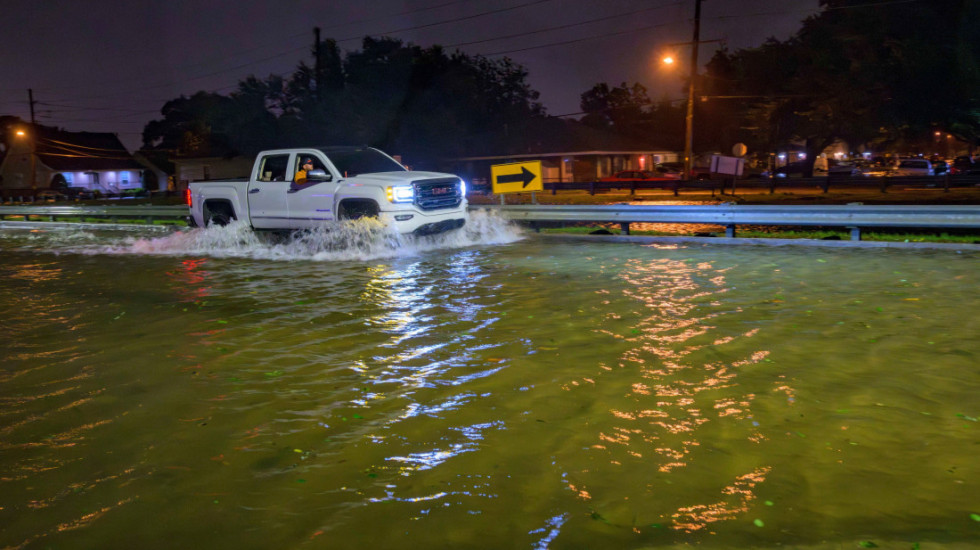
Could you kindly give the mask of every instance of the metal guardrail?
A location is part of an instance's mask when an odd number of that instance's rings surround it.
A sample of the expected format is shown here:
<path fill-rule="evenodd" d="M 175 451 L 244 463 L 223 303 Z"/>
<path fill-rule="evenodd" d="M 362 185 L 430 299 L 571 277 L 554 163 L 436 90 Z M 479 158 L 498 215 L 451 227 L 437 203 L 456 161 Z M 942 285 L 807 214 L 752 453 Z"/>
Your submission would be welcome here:
<path fill-rule="evenodd" d="M 777 226 L 842 227 L 850 229 L 852 240 L 860 240 L 862 229 L 881 228 L 980 229 L 980 205 L 806 205 L 750 205 L 722 204 L 711 205 L 471 205 L 469 210 L 484 210 L 497 213 L 510 220 L 529 222 L 583 222 L 618 223 L 624 234 L 629 234 L 630 223 L 649 223 L 706 224 L 725 226 L 727 237 L 734 237 L 737 225 Z M 58 217 L 99 218 L 115 221 L 122 219 L 140 219 L 151 223 L 156 219 L 185 219 L 189 214 L 187 206 L 0 206 L 0 221 L 6 217 L 43 218 L 54 222 Z"/>
<path fill-rule="evenodd" d="M 689 181 L 661 181 L 639 180 L 576 182 L 544 182 L 545 191 L 555 195 L 559 190 L 586 190 L 591 195 L 604 191 L 628 189 L 632 195 L 638 190 L 659 189 L 673 191 L 675 195 L 690 191 L 706 190 L 717 191 L 723 194 L 736 188 L 768 189 L 772 192 L 784 188 L 812 187 L 826 193 L 832 188 L 867 188 L 876 189 L 885 194 L 890 189 L 905 187 L 942 189 L 948 192 L 951 188 L 980 187 L 980 175 L 972 174 L 929 176 L 892 176 L 872 177 L 831 174 L 809 178 L 794 177 L 782 178 L 747 178 L 729 179 L 723 176 L 716 175 L 709 179 L 701 179 Z"/>
<path fill-rule="evenodd" d="M 469 206 L 471 210 L 484 210 L 497 213 L 510 220 L 532 222 L 588 222 L 619 223 L 624 234 L 629 234 L 630 223 L 653 223 L 708 224 L 725 226 L 727 237 L 734 237 L 737 225 L 832 227 L 850 228 L 851 240 L 860 240 L 862 228 L 913 228 L 980 229 L 980 205 L 924 206 L 892 205 L 825 205 L 817 206 L 745 205 L 723 204 L 715 205 L 550 205 Z"/>
<path fill-rule="evenodd" d="M 187 206 L 90 206 L 22 206 L 0 206 L 0 221 L 10 216 L 23 217 L 27 220 L 39 218 L 45 218 L 49 221 L 55 221 L 59 218 L 73 217 L 105 219 L 111 221 L 116 221 L 122 219 L 140 219 L 150 223 L 157 219 L 186 219 L 190 213 Z"/>

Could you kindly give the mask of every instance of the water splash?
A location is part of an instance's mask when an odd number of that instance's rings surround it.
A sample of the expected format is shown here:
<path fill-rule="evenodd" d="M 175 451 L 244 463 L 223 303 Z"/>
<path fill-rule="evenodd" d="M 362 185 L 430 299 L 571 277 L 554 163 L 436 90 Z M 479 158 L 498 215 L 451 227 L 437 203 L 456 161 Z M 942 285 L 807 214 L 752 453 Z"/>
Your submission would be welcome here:
<path fill-rule="evenodd" d="M 496 214 L 484 212 L 469 213 L 466 225 L 461 229 L 431 236 L 401 235 L 374 219 L 346 220 L 324 224 L 313 229 L 290 233 L 255 233 L 243 222 L 234 222 L 227 225 L 181 231 L 162 237 L 125 238 L 121 243 L 88 248 L 83 252 L 108 254 L 179 255 L 205 255 L 213 257 L 238 257 L 277 260 L 365 260 L 388 257 L 409 256 L 431 250 L 460 248 L 477 245 L 504 244 L 521 240 L 522 234 L 518 227 Z"/>

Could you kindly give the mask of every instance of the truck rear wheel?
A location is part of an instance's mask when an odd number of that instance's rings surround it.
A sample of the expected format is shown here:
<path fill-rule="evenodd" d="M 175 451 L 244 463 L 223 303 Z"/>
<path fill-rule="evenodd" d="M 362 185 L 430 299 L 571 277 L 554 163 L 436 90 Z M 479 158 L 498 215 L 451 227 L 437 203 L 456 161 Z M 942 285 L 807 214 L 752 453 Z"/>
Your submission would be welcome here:
<path fill-rule="evenodd" d="M 338 219 L 358 219 L 364 217 L 377 217 L 379 214 L 379 207 L 374 201 L 368 200 L 345 200 L 339 205 L 338 212 Z"/>
<path fill-rule="evenodd" d="M 236 219 L 230 205 L 221 203 L 206 203 L 203 208 L 205 226 L 215 225 L 224 226 Z"/>

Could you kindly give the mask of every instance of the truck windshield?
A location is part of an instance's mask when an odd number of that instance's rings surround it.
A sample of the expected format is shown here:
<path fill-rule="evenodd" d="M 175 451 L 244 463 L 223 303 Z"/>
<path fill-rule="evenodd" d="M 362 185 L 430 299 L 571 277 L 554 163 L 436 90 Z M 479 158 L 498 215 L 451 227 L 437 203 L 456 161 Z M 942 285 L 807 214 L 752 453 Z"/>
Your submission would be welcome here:
<path fill-rule="evenodd" d="M 362 174 L 385 172 L 394 172 L 407 171 L 404 167 L 377 150 L 370 148 L 359 148 L 357 149 L 335 150 L 324 150 L 330 160 L 344 177 L 351 177 Z"/>

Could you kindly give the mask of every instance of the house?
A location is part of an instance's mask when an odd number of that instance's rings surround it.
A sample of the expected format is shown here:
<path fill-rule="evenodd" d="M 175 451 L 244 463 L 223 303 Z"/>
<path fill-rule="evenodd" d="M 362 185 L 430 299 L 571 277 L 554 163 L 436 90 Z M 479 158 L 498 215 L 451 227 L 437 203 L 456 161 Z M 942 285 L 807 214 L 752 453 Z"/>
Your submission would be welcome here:
<path fill-rule="evenodd" d="M 596 181 L 601 178 L 623 170 L 649 170 L 657 164 L 676 161 L 680 155 L 675 151 L 661 150 L 590 150 L 548 153 L 469 157 L 453 159 L 450 170 L 467 178 L 477 186 L 488 185 L 492 165 L 515 162 L 542 161 L 542 182 L 583 182 Z"/>
<path fill-rule="evenodd" d="M 144 187 L 144 172 L 148 167 L 136 161 L 114 133 L 72 132 L 27 123 L 20 125 L 9 125 L 4 139 L 5 149 L 0 168 L 0 192 L 4 197 L 33 196 L 41 189 L 72 187 L 80 187 L 97 191 L 103 194 L 113 194 Z"/>
<path fill-rule="evenodd" d="M 193 181 L 224 179 L 246 178 L 250 177 L 254 162 L 254 157 L 235 156 L 231 157 L 178 157 L 172 159 L 175 169 L 176 186 L 178 190 L 186 189 L 188 184 Z"/>

